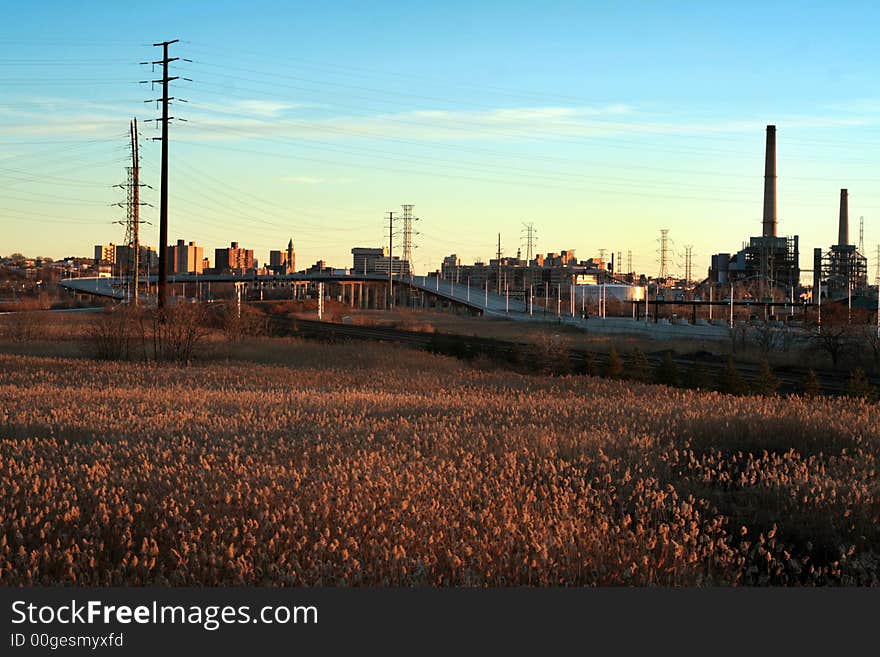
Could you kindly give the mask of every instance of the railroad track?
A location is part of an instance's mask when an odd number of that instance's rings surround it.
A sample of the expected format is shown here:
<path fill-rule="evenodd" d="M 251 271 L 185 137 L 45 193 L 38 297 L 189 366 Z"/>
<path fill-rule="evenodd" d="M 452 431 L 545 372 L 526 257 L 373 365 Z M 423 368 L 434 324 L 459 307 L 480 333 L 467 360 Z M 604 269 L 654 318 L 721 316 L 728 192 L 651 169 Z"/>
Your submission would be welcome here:
<path fill-rule="evenodd" d="M 455 344 L 455 355 L 465 356 L 483 354 L 507 357 L 512 360 L 515 354 L 527 353 L 535 345 L 524 342 L 513 342 L 481 337 L 411 331 L 383 327 L 351 325 L 281 317 L 270 317 L 270 323 L 278 334 L 299 335 L 305 337 L 325 340 L 344 339 L 371 340 L 396 343 L 426 349 Z M 711 380 L 717 378 L 719 371 L 727 368 L 727 358 L 723 356 L 705 354 L 695 356 L 674 355 L 672 360 L 682 376 L 697 363 L 703 366 Z M 801 391 L 809 370 L 805 368 L 789 367 L 774 368 L 774 374 L 779 382 L 779 393 L 793 393 Z M 822 394 L 839 395 L 843 393 L 848 381 L 848 374 L 823 371 L 815 371 Z M 608 361 L 608 353 L 569 349 L 569 360 L 576 369 L 583 369 L 588 358 L 592 360 L 597 370 L 602 372 Z M 751 383 L 760 376 L 760 364 L 736 362 L 735 367 L 746 382 Z M 645 353 L 649 367 L 653 368 L 659 365 L 665 357 L 665 351 Z M 876 386 L 880 383 L 878 377 L 869 377 L 869 381 Z M 620 353 L 621 358 L 626 360 L 626 353 Z"/>

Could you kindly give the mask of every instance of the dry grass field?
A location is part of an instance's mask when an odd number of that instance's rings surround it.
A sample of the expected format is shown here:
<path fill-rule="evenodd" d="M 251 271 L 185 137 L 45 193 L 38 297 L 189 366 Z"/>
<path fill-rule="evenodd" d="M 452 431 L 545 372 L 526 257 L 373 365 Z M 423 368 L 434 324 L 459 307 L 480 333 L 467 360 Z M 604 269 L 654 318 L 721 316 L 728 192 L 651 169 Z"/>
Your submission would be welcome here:
<path fill-rule="evenodd" d="M 161 585 L 467 585 L 877 585 L 880 581 L 880 444 L 873 406 L 859 400 L 737 397 L 586 377 L 543 377 L 477 369 L 459 361 L 386 345 L 325 345 L 288 340 L 254 341 L 230 361 L 217 360 L 189 367 L 0 354 L 0 584 Z"/>

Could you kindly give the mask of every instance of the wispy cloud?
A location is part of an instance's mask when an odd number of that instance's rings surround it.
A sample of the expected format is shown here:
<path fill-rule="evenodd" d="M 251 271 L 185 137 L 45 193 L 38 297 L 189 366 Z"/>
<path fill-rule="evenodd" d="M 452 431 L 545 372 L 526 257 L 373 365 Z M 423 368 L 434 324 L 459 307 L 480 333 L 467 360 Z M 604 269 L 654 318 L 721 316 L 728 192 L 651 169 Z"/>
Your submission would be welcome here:
<path fill-rule="evenodd" d="M 522 141 L 574 137 L 747 134 L 763 128 L 765 120 L 732 118 L 698 119 L 687 116 L 678 117 L 623 103 L 589 106 L 548 106 L 470 110 L 425 109 L 380 114 L 328 116 L 327 107 L 321 107 L 319 115 L 307 118 L 291 115 L 292 110 L 313 106 L 274 100 L 240 100 L 229 104 L 193 103 L 178 108 L 174 114 L 187 118 L 185 139 L 204 141 L 241 141 L 249 139 L 285 138 L 333 140 L 358 139 L 380 139 L 424 141 Z M 108 136 L 120 133 L 121 116 L 128 116 L 127 108 L 85 104 L 61 114 L 37 110 L 12 117 L 0 116 L 0 136 L 20 135 L 48 136 L 62 134 Z M 880 120 L 872 104 L 879 101 L 862 101 L 857 103 L 808 114 L 791 114 L 776 117 L 775 122 L 786 128 L 839 128 L 880 125 Z M 46 107 L 53 99 L 36 99 Z"/>
<path fill-rule="evenodd" d="M 189 103 L 187 108 L 194 112 L 202 114 L 214 114 L 253 118 L 277 118 L 292 110 L 315 107 L 311 104 L 268 100 L 237 100 L 226 104 L 222 104 L 198 101 Z"/>
<path fill-rule="evenodd" d="M 293 176 L 284 176 L 279 179 L 283 182 L 308 185 L 314 185 L 327 182 L 327 179 L 319 177 L 291 175 Z"/>
<path fill-rule="evenodd" d="M 518 141 L 548 138 L 650 135 L 676 135 L 751 134 L 763 128 L 764 119 L 726 119 L 696 120 L 686 116 L 678 120 L 638 110 L 630 105 L 617 104 L 599 107 L 534 107 L 463 111 L 443 110 L 422 110 L 361 116 L 339 116 L 323 118 L 280 118 L 272 120 L 251 116 L 194 116 L 190 138 L 202 140 L 241 140 L 252 138 L 348 139 L 353 138 L 421 140 L 473 140 Z M 834 128 L 879 124 L 875 114 L 843 114 L 830 112 L 826 115 L 813 114 L 780 116 L 776 121 L 788 128 Z"/>

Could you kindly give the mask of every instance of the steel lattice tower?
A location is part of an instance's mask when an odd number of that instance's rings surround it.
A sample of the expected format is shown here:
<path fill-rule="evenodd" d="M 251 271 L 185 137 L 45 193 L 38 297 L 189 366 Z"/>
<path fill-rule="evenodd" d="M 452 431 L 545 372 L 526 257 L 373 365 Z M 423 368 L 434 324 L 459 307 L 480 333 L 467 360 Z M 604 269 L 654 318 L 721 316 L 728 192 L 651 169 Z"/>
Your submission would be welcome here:
<path fill-rule="evenodd" d="M 403 211 L 402 248 L 402 260 L 406 262 L 411 276 L 412 274 L 412 252 L 413 246 L 412 242 L 413 230 L 412 225 L 414 220 L 413 215 L 413 204 L 402 204 Z"/>
<path fill-rule="evenodd" d="M 690 284 L 692 277 L 692 267 L 693 245 L 685 245 L 685 278 L 686 284 Z"/>
<path fill-rule="evenodd" d="M 660 270 L 657 278 L 661 281 L 665 281 L 668 277 L 668 237 L 669 229 L 661 229 L 660 248 Z"/>
<path fill-rule="evenodd" d="M 130 134 L 131 166 L 126 168 L 127 176 L 126 184 L 116 186 L 123 187 L 126 192 L 126 200 L 124 204 L 120 203 L 115 204 L 126 209 L 126 220 L 114 222 L 125 226 L 125 237 L 123 243 L 127 250 L 124 260 L 117 263 L 120 277 L 130 278 L 132 302 L 137 306 L 138 300 L 139 276 L 140 265 L 139 260 L 140 245 L 139 240 L 139 226 L 141 222 L 139 217 L 140 199 L 139 162 L 137 120 L 133 119 L 130 124 Z"/>
<path fill-rule="evenodd" d="M 523 224 L 524 239 L 526 244 L 526 262 L 531 262 L 534 256 L 534 247 L 537 240 L 536 233 L 537 233 L 533 222 L 524 223 Z"/>

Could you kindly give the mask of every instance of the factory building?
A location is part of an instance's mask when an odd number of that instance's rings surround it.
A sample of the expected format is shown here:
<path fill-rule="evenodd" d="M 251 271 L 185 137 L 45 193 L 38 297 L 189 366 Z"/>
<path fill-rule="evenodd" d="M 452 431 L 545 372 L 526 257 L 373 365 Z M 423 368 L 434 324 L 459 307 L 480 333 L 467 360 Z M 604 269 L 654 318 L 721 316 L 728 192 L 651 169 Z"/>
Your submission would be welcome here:
<path fill-rule="evenodd" d="M 832 300 L 844 299 L 853 294 L 863 293 L 867 288 L 867 258 L 859 252 L 855 245 L 849 243 L 848 200 L 848 189 L 840 189 L 840 197 L 837 244 L 832 245 L 824 254 L 820 248 L 814 249 L 814 273 L 813 280 L 814 290 L 823 289 L 823 296 Z"/>
<path fill-rule="evenodd" d="M 774 290 L 782 291 L 786 296 L 791 290 L 799 287 L 800 276 L 798 235 L 783 237 L 777 236 L 777 186 L 776 163 L 776 126 L 768 125 L 766 129 L 765 170 L 762 228 L 762 236 L 752 236 L 737 253 L 719 253 L 712 256 L 709 277 L 710 282 L 724 284 L 739 282 L 751 282 L 760 297 L 772 296 Z"/>

